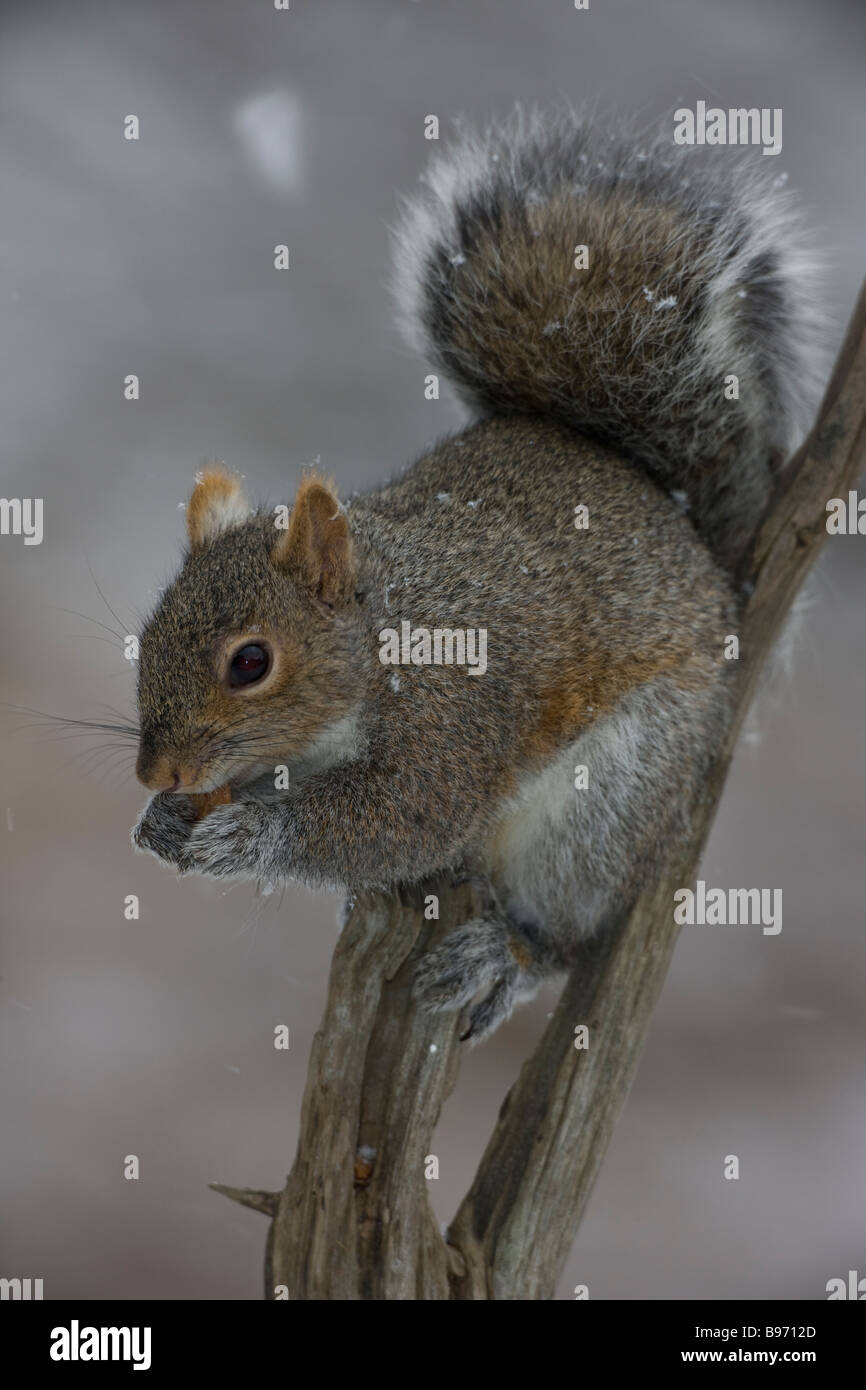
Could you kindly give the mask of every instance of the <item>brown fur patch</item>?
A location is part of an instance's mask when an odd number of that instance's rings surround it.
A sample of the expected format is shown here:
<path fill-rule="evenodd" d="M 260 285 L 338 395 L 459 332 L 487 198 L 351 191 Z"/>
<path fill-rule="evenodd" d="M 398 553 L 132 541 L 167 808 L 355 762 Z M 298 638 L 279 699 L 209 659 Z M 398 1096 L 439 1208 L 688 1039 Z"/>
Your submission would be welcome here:
<path fill-rule="evenodd" d="M 351 532 L 346 518 L 340 507 L 336 491 L 330 483 L 315 474 L 309 474 L 300 484 L 287 528 L 274 547 L 273 558 L 275 564 L 290 570 L 302 585 L 323 601 L 332 605 L 348 600 L 353 594 L 355 575 Z"/>
<path fill-rule="evenodd" d="M 532 758 L 544 758 L 564 747 L 600 716 L 610 711 L 625 694 L 666 672 L 672 672 L 688 664 L 691 652 L 667 652 L 637 654 L 631 659 L 612 662 L 604 658 L 592 661 L 591 654 L 585 653 L 569 662 L 540 692 L 537 720 L 524 737 L 522 752 Z"/>
<path fill-rule="evenodd" d="M 242 520 L 247 509 L 242 497 L 240 479 L 221 468 L 208 468 L 200 474 L 186 510 L 187 529 L 192 549 L 198 549 L 222 531 Z"/>
<path fill-rule="evenodd" d="M 531 966 L 532 962 L 532 956 L 530 951 L 527 946 L 516 937 L 510 937 L 508 942 L 509 950 L 513 957 L 521 968 L 525 970 Z"/>

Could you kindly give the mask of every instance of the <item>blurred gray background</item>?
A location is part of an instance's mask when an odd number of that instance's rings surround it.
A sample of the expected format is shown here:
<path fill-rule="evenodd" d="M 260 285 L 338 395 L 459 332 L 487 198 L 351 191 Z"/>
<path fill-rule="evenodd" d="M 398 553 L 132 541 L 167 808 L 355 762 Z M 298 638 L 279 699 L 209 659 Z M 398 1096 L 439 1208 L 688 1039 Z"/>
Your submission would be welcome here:
<path fill-rule="evenodd" d="M 784 108 L 784 151 L 773 164 L 802 198 L 829 266 L 825 296 L 836 346 L 864 270 L 863 60 L 866 10 L 854 3 L 593 0 L 582 14 L 567 0 L 295 0 L 286 14 L 266 0 L 7 4 L 0 11 L 0 84 L 2 495 L 45 498 L 45 543 L 0 537 L 3 702 L 69 716 L 98 717 L 104 705 L 132 711 L 133 672 L 101 622 L 130 631 L 175 563 L 193 471 L 217 458 L 245 471 L 253 494 L 288 501 L 303 466 L 317 457 L 345 490 L 379 477 L 461 420 L 456 404 L 423 400 L 423 365 L 404 350 L 390 318 L 387 227 L 429 153 L 422 118 L 505 114 L 513 102 L 567 97 L 654 118 L 695 100 Z M 0 1275 L 43 1278 L 46 1297 L 259 1298 L 265 1222 L 208 1191 L 209 1179 L 276 1189 L 292 1162 L 308 1048 L 322 1011 L 339 901 L 290 887 L 281 900 L 185 879 L 130 851 L 128 832 L 144 796 L 128 769 L 1 710 L 4 938 L 0 990 L 3 1231 Z M 588 1283 L 592 1299 L 822 1298 L 827 1279 L 866 1266 L 866 1060 L 863 829 L 866 540 L 832 538 L 824 550 L 790 680 L 736 760 L 703 870 L 712 884 L 783 887 L 784 931 L 774 938 L 749 928 L 683 933 L 637 1077 L 559 1291 Z M 442 1175 L 432 1194 L 444 1221 L 469 1183 L 503 1095 L 553 1007 L 550 991 L 467 1059 L 436 1140 Z M 291 271 L 273 271 L 273 246 L 290 244 Z M 291 1051 L 274 1051 L 273 1026 L 290 1026 Z M 141 400 L 124 401 L 123 377 L 140 375 Z M 140 1156 L 141 1181 L 124 1181 L 123 1158 Z M 127 113 L 141 120 L 138 143 L 121 138 Z M 724 1181 L 723 1159 L 738 1154 L 741 1180 Z M 140 921 L 123 919 L 128 893 L 140 895 Z"/>

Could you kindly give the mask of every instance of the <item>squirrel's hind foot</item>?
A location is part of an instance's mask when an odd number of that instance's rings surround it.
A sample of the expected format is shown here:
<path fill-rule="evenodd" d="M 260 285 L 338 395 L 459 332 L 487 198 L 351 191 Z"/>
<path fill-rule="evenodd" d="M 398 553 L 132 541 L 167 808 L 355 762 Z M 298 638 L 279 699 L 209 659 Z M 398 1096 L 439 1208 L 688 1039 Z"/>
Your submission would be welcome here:
<path fill-rule="evenodd" d="M 473 1004 L 461 1040 L 476 1043 L 488 1036 L 507 1020 L 518 1000 L 531 997 L 547 971 L 540 957 L 535 941 L 509 921 L 496 918 L 473 919 L 456 930 L 440 945 L 425 955 L 416 968 L 413 984 L 413 995 L 420 1007 L 429 1012 L 454 1011 Z"/>

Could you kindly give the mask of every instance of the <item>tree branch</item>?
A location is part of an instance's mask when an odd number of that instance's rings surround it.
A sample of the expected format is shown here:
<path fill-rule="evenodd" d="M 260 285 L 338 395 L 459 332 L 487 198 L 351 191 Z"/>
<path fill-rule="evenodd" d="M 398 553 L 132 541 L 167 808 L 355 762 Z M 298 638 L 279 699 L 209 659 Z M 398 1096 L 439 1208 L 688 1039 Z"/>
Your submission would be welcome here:
<path fill-rule="evenodd" d="M 866 453 L 866 291 L 864 287 L 812 432 L 786 468 L 777 498 L 760 527 L 743 575 L 751 588 L 741 624 L 736 716 L 703 790 L 689 842 L 615 929 L 585 946 L 584 959 L 570 974 L 552 1021 L 507 1097 L 469 1193 L 443 1240 L 429 1202 L 423 1169 L 436 1123 L 458 1069 L 460 1020 L 449 1014 L 434 1019 L 413 1008 L 408 992 L 416 958 L 477 910 L 471 887 L 439 882 L 423 889 L 439 896 L 440 921 L 425 921 L 421 890 L 389 897 L 371 895 L 356 902 L 334 955 L 326 1014 L 312 1046 L 297 1156 L 274 1215 L 266 1266 L 266 1297 L 281 1285 L 292 1299 L 532 1299 L 551 1298 L 633 1075 L 678 934 L 673 918 L 674 889 L 693 883 L 739 733 L 763 665 L 826 534 L 826 501 L 852 488 Z M 273 1195 L 220 1189 L 259 1210 L 272 1211 Z M 574 1029 L 588 1025 L 589 1048 L 574 1047 Z"/>
<path fill-rule="evenodd" d="M 740 662 L 736 716 L 703 792 L 687 849 L 637 901 L 621 929 L 601 941 L 591 972 L 579 967 L 569 979 L 552 1022 L 508 1098 L 471 1189 L 450 1228 L 449 1239 L 463 1251 L 468 1269 L 457 1296 L 469 1298 L 549 1298 L 569 1251 L 622 1104 L 628 1092 L 679 930 L 673 919 L 674 890 L 693 882 L 722 792 L 732 754 L 762 668 L 806 574 L 826 537 L 826 502 L 833 496 L 846 496 L 866 458 L 866 290 L 864 286 L 812 432 L 786 468 L 779 495 L 759 531 L 750 556 L 748 582 L 753 585 L 740 628 Z M 588 1023 L 591 1042 L 587 1051 L 573 1048 L 574 1025 Z"/>

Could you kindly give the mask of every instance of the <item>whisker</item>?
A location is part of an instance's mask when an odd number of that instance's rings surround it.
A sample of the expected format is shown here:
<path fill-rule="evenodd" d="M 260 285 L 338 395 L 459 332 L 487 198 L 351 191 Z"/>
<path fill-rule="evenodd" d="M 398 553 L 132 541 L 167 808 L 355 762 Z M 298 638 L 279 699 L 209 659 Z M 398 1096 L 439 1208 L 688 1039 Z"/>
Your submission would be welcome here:
<path fill-rule="evenodd" d="M 77 617 L 90 622 L 102 628 L 120 642 L 129 634 L 123 633 L 119 633 L 113 628 L 101 621 L 94 618 L 90 615 L 63 607 L 59 607 L 58 611 Z"/>
<path fill-rule="evenodd" d="M 124 625 L 123 621 L 108 602 L 94 575 L 89 558 L 85 557 L 88 569 L 94 584 L 101 599 L 112 616 L 122 629 Z"/>
<path fill-rule="evenodd" d="M 76 753 L 66 766 L 70 766 L 77 761 L 82 770 L 91 775 L 97 772 L 102 768 L 110 764 L 117 755 L 116 750 L 87 750 L 83 752 Z"/>
<path fill-rule="evenodd" d="M 111 782 L 115 785 L 119 785 L 121 781 L 128 780 L 130 769 L 109 762 L 98 767 L 88 769 L 85 774 L 94 781 L 103 785 L 107 785 Z"/>
<path fill-rule="evenodd" d="M 119 759 L 118 750 L 105 749 L 95 750 L 90 749 L 77 751 L 60 765 L 60 770 L 67 771 L 72 768 L 77 768 L 87 776 L 91 776 L 98 772 L 103 765 L 120 767 L 123 765 Z M 133 761 L 128 761 L 125 767 L 126 774 L 132 771 Z"/>
<path fill-rule="evenodd" d="M 102 702 L 94 707 L 103 709 L 114 715 L 123 722 L 126 722 L 127 717 L 122 710 L 119 710 L 115 707 L 106 703 Z"/>
<path fill-rule="evenodd" d="M 33 723 L 19 726 L 23 728 L 43 727 L 52 728 L 62 727 L 72 730 L 112 733 L 124 737 L 140 738 L 140 727 L 131 720 L 117 723 L 82 719 L 56 715 L 30 707 L 5 704 L 0 707 L 16 714 L 36 715 L 39 719 Z"/>
<path fill-rule="evenodd" d="M 75 633 L 70 635 L 77 641 L 86 640 L 97 640 L 111 646 L 116 653 L 121 651 L 119 639 L 114 641 L 99 634 L 81 633 Z"/>

